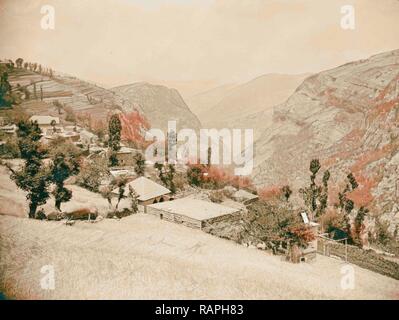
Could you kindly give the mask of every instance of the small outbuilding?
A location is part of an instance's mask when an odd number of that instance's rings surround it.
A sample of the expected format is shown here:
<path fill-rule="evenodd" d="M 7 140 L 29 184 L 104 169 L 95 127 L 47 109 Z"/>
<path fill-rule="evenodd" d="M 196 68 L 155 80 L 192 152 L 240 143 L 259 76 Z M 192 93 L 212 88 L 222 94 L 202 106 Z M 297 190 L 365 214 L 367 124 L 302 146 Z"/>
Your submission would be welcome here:
<path fill-rule="evenodd" d="M 207 224 L 222 221 L 229 218 L 233 215 L 240 212 L 238 208 L 233 208 L 218 204 L 206 201 L 190 198 L 182 198 L 176 200 L 154 204 L 147 206 L 147 213 L 159 216 L 162 219 L 176 223 L 180 223 L 193 228 L 201 229 Z"/>
<path fill-rule="evenodd" d="M 138 197 L 139 204 L 144 206 L 155 203 L 162 202 L 169 200 L 169 196 L 171 193 L 171 191 L 163 186 L 145 177 L 140 177 L 128 183 L 125 188 L 124 196 L 128 197 L 129 191 L 129 186 L 137 193 Z M 119 193 L 119 188 L 115 188 L 112 192 L 113 194 L 118 195 Z"/>

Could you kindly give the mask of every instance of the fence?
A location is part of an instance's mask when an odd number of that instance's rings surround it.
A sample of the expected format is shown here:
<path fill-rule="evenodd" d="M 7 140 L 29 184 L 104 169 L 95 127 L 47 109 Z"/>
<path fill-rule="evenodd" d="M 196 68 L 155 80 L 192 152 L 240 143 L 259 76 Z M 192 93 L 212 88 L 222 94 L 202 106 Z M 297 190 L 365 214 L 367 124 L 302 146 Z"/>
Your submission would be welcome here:
<path fill-rule="evenodd" d="M 396 262 L 388 260 L 382 256 L 370 250 L 365 250 L 356 246 L 348 245 L 347 239 L 333 240 L 324 235 L 318 235 L 317 252 L 326 256 L 343 259 L 348 263 L 352 263 L 361 267 L 393 278 L 399 280 L 399 264 Z"/>
<path fill-rule="evenodd" d="M 330 238 L 325 234 L 320 234 L 319 236 L 318 234 L 317 245 L 317 252 L 326 256 L 332 257 L 336 257 L 341 259 L 343 258 L 347 263 L 348 259 L 348 249 L 347 238 L 336 240 Z M 342 250 L 342 245 L 344 246 L 344 250 Z"/>

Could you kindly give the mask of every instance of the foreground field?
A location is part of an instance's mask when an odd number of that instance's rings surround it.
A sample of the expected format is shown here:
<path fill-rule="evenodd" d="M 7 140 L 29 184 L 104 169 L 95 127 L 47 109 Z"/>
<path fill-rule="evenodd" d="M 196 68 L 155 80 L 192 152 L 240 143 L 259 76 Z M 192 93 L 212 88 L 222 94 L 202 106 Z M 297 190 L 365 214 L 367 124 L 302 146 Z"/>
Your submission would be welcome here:
<path fill-rule="evenodd" d="M 139 214 L 120 220 L 105 220 L 98 223 L 79 222 L 72 226 L 66 226 L 59 222 L 38 221 L 8 216 L 0 216 L 0 290 L 9 298 L 32 299 L 198 299 L 360 299 L 398 299 L 399 281 L 394 280 L 354 266 L 355 274 L 355 288 L 351 290 L 340 289 L 342 262 L 321 256 L 313 263 L 296 265 L 281 261 L 280 257 L 271 256 L 263 251 L 245 248 L 231 242 L 214 237 L 197 230 L 159 220 L 152 216 Z M 53 265 L 55 272 L 55 290 L 44 290 L 40 288 L 41 268 L 45 265 Z"/>

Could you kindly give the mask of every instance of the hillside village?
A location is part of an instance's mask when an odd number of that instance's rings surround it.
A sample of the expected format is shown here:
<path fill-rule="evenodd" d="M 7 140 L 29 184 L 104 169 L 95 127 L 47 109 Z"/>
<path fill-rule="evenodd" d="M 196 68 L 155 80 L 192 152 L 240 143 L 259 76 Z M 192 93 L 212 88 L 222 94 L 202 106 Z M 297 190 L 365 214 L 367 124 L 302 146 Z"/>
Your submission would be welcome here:
<path fill-rule="evenodd" d="M 397 230 L 389 231 L 389 226 L 369 216 L 369 208 L 353 202 L 350 196 L 360 184 L 349 170 L 342 190 L 337 191 L 337 204 L 328 203 L 330 170 L 316 158 L 307 163 L 309 181 L 298 190 L 294 190 L 288 183 L 282 186 L 254 184 L 251 178 L 234 176 L 228 168 L 211 165 L 155 163 L 147 162 L 143 153 L 147 144 L 143 136 L 151 126 L 151 120 L 147 118 L 143 106 L 124 97 L 122 87 L 116 93 L 59 73 L 49 68 L 20 59 L 1 61 L 2 97 L 0 111 L 0 143 L 1 165 L 0 179 L 2 188 L 0 214 L 43 220 L 42 223 L 60 223 L 67 228 L 73 228 L 82 223 L 102 224 L 106 218 L 121 222 L 131 215 L 147 215 L 166 223 L 174 223 L 232 241 L 250 249 L 255 249 L 281 256 L 287 261 L 296 263 L 317 261 L 317 253 L 338 258 L 399 280 Z"/>

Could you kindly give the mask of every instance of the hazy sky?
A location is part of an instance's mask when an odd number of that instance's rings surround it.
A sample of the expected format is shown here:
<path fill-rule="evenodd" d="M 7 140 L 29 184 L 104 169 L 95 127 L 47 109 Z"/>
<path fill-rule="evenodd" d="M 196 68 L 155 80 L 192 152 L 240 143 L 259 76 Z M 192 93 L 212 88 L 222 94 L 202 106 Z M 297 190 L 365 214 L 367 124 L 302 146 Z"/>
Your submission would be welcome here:
<path fill-rule="evenodd" d="M 144 80 L 148 81 L 191 82 L 205 86 L 233 82 L 241 82 L 266 73 L 294 73 L 315 72 L 380 52 L 399 48 L 399 1 L 395 0 L 209 0 L 6 0 L 0 0 L 0 57 L 16 58 L 20 56 L 28 60 L 51 66 L 55 69 L 109 86 L 119 85 Z M 356 30 L 344 30 L 340 27 L 341 5 L 354 4 L 356 16 Z M 55 7 L 55 30 L 42 30 L 40 26 L 41 14 L 40 9 L 45 3 Z"/>

